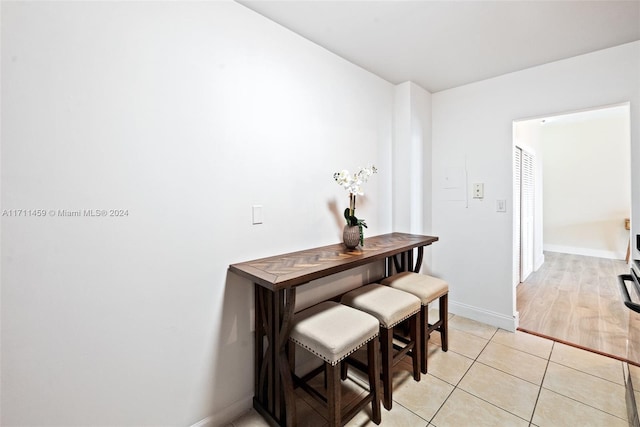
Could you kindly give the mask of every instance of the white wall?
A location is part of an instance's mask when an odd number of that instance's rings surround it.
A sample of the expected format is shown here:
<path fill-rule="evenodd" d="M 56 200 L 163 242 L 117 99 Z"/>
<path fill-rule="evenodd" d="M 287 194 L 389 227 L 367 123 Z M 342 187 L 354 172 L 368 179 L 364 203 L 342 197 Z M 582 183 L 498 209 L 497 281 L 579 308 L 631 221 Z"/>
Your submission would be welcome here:
<path fill-rule="evenodd" d="M 441 238 L 433 252 L 434 273 L 448 280 L 450 287 L 451 311 L 506 328 L 517 326 L 512 281 L 512 216 L 496 213 L 495 199 L 508 199 L 508 206 L 512 206 L 512 124 L 514 120 L 625 102 L 631 102 L 631 165 L 640 165 L 640 41 L 564 60 L 433 94 L 432 142 L 433 146 L 433 233 Z M 470 199 L 467 206 L 466 198 L 452 197 L 444 182 L 451 170 L 457 170 L 466 158 L 468 182 L 484 182 L 485 199 L 481 201 Z M 640 221 L 640 169 L 636 166 L 632 172 L 633 228 L 637 234 Z"/>
<path fill-rule="evenodd" d="M 631 183 L 629 159 L 629 123 L 628 108 L 617 108 L 621 112 L 590 118 L 589 113 L 583 113 L 584 120 L 548 120 L 541 127 L 541 141 L 545 159 L 543 167 L 544 180 L 544 245 L 546 250 L 616 259 L 625 259 L 629 235 L 624 226 L 624 219 L 630 216 L 630 189 Z"/>
<path fill-rule="evenodd" d="M 431 211 L 431 172 L 430 168 L 431 160 L 431 94 L 411 81 L 395 86 L 394 111 L 393 165 L 393 184 L 392 188 L 393 202 L 393 230 L 399 232 L 406 232 L 430 235 L 432 226 Z M 426 272 L 431 263 L 431 248 L 426 248 L 423 263 Z"/>
<path fill-rule="evenodd" d="M 365 197 L 358 198 L 358 211 L 368 222 L 370 236 L 391 231 L 391 150 L 394 86 L 232 2 L 2 2 L 2 209 L 128 209 L 127 217 L 2 217 L 2 425 L 161 425 L 220 424 L 251 406 L 252 390 L 252 285 L 226 272 L 230 263 L 339 241 L 348 196 L 331 178 L 334 171 L 375 163 L 381 171 L 367 184 Z M 251 226 L 251 205 L 264 205 L 264 225 Z"/>

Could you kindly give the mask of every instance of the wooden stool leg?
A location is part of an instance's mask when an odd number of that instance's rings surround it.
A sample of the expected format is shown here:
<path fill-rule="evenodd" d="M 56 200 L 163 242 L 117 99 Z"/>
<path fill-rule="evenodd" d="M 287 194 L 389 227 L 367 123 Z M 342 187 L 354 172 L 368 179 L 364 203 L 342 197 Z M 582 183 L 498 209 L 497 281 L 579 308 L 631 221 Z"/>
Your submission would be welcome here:
<path fill-rule="evenodd" d="M 422 374 L 427 374 L 427 370 L 428 342 L 429 335 L 427 334 L 428 324 L 428 318 L 429 320 L 428 312 L 429 308 L 427 303 L 427 305 L 421 305 L 421 321 L 420 336 L 422 348 L 422 352 L 421 369 Z"/>
<path fill-rule="evenodd" d="M 380 330 L 380 338 L 382 354 L 382 371 L 383 393 L 383 405 L 388 410 L 392 410 L 392 380 L 393 354 L 393 328 L 388 329 L 381 327 Z"/>
<path fill-rule="evenodd" d="M 327 399 L 329 422 L 329 426 L 333 426 L 337 427 L 341 426 L 341 395 L 340 372 L 340 364 L 333 366 L 326 362 L 327 384 Z"/>
<path fill-rule="evenodd" d="M 439 300 L 439 312 L 440 319 L 442 323 L 440 327 L 441 342 L 442 348 L 444 352 L 448 351 L 448 294 L 442 295 Z"/>
<path fill-rule="evenodd" d="M 416 381 L 420 381 L 420 375 L 422 359 L 421 356 L 421 351 L 420 330 L 422 325 L 420 312 L 417 312 L 412 318 L 410 322 L 410 338 L 413 342 L 412 356 L 414 379 Z"/>
<path fill-rule="evenodd" d="M 380 376 L 379 353 L 379 343 L 377 338 L 372 339 L 374 340 L 369 341 L 367 350 L 368 356 L 368 371 L 370 392 L 372 396 L 372 419 L 375 424 L 380 424 L 381 420 L 380 391 Z"/>

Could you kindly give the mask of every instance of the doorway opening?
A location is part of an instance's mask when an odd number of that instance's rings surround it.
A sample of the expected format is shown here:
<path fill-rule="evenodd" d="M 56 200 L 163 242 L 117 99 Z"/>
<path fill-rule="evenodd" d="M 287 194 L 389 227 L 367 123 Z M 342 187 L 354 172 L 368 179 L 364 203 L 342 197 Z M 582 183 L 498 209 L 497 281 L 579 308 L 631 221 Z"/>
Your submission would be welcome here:
<path fill-rule="evenodd" d="M 514 164 L 513 257 L 514 309 L 517 313 L 520 328 L 568 343 L 615 355 L 617 344 L 606 342 L 608 338 L 622 335 L 611 333 L 617 325 L 607 323 L 615 320 L 616 313 L 613 309 L 619 302 L 615 270 L 626 267 L 625 258 L 630 235 L 625 226 L 625 219 L 631 217 L 630 112 L 629 103 L 513 122 Z M 525 188 L 525 179 L 533 180 L 529 187 Z M 530 154 L 531 166 L 523 165 Z M 520 166 L 515 166 L 520 155 Z"/>
<path fill-rule="evenodd" d="M 534 168 L 535 158 L 533 154 L 519 146 L 517 144 L 514 149 L 514 226 L 515 246 L 514 251 L 516 259 L 514 263 L 517 277 L 516 284 L 525 281 L 533 271 L 534 267 L 534 222 L 535 214 L 534 210 L 535 202 L 535 173 Z"/>

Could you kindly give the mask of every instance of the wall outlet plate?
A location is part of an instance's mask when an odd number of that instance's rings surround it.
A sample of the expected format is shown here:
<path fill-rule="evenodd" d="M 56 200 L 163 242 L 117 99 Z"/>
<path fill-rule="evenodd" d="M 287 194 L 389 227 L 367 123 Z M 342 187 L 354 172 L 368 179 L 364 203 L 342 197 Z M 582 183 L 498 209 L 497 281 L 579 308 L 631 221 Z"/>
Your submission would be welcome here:
<path fill-rule="evenodd" d="M 473 198 L 482 199 L 484 196 L 484 184 L 482 183 L 474 183 L 473 186 Z"/>

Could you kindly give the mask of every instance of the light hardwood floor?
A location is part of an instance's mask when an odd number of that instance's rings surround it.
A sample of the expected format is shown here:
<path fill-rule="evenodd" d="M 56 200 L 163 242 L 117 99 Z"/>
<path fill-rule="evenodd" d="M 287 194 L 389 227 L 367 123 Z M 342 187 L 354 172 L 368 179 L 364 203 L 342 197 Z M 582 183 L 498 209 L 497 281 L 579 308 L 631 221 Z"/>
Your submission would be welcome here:
<path fill-rule="evenodd" d="M 622 302 L 617 279 L 617 275 L 628 273 L 629 268 L 624 261 L 550 252 L 545 252 L 545 262 L 539 270 L 531 274 L 528 279 L 517 286 L 517 308 L 520 314 L 520 329 L 539 334 L 618 358 L 626 359 L 627 353 L 628 315 L 629 311 Z M 640 363 L 640 359 L 632 362 Z"/>

